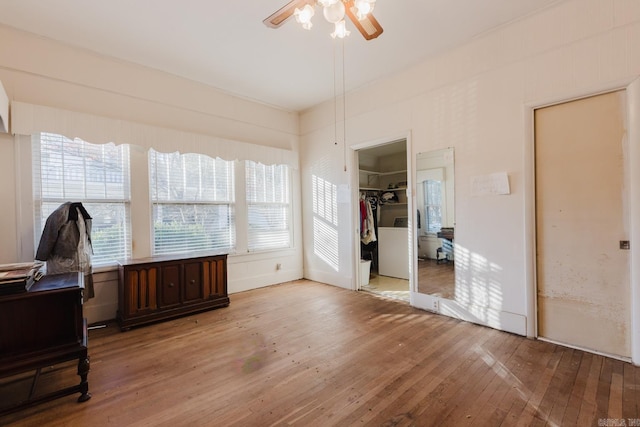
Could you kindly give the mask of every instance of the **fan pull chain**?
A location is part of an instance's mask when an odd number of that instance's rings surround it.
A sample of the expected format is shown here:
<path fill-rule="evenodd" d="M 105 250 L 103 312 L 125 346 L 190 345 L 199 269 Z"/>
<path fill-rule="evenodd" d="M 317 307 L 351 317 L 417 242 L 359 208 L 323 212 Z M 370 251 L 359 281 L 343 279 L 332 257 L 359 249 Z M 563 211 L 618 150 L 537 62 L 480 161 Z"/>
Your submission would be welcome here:
<path fill-rule="evenodd" d="M 337 63 L 336 59 L 337 53 L 337 48 L 336 43 L 334 43 L 333 62 L 333 84 L 334 106 L 334 145 L 338 146 L 337 127 L 337 91 L 336 87 L 337 83 L 337 71 L 336 73 Z"/>
<path fill-rule="evenodd" d="M 346 137 L 346 93 L 345 70 L 345 43 L 343 37 L 342 42 L 342 83 L 343 105 L 343 152 L 344 168 L 344 172 L 347 172 L 347 160 Z"/>

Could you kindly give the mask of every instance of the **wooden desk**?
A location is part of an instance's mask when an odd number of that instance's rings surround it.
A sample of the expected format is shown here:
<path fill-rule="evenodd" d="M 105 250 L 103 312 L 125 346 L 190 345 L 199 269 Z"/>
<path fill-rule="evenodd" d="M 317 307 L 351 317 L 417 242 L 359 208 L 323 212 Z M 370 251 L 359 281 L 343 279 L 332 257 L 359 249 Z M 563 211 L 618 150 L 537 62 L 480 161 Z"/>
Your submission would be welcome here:
<path fill-rule="evenodd" d="M 89 400 L 88 383 L 89 362 L 87 340 L 87 327 L 82 308 L 84 284 L 82 273 L 67 273 L 63 274 L 44 276 L 27 291 L 9 295 L 0 296 L 0 377 L 6 377 L 30 371 L 36 371 L 29 396 L 12 407 L 0 407 L 0 414 L 11 412 L 35 404 L 79 392 L 78 402 Z M 78 359 L 79 384 L 40 396 L 33 397 L 41 368 L 69 361 Z"/>
<path fill-rule="evenodd" d="M 437 264 L 440 264 L 442 262 L 448 263 L 449 262 L 453 262 L 454 254 L 454 249 L 453 245 L 454 237 L 454 228 L 444 228 L 436 234 L 438 238 L 442 239 L 442 246 L 437 249 Z M 445 258 L 440 259 L 439 254 L 444 254 Z"/>

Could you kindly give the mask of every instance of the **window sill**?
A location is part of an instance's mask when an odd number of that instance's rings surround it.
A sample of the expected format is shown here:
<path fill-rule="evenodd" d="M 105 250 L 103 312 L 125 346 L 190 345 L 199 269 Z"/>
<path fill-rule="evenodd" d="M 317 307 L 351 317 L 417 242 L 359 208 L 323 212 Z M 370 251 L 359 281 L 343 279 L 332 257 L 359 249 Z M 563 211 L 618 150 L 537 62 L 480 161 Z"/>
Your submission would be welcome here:
<path fill-rule="evenodd" d="M 229 252 L 228 255 L 228 263 L 233 264 L 272 259 L 294 256 L 299 252 L 293 248 L 277 249 L 254 252 L 235 253 Z M 115 271 L 118 271 L 118 263 L 113 264 L 103 265 L 93 267 L 93 273 L 103 273 Z M 198 253 L 198 255 L 205 255 L 208 253 Z M 187 258 L 190 254 L 182 254 Z M 180 254 L 175 254 L 179 256 Z"/>

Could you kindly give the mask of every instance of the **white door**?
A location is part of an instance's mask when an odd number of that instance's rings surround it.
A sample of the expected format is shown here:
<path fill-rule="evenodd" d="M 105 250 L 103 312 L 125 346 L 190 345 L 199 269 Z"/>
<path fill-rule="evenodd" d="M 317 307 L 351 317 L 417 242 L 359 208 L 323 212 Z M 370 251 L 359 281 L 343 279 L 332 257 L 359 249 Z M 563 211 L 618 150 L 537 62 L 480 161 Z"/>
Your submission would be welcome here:
<path fill-rule="evenodd" d="M 539 109 L 535 113 L 536 261 L 538 324 L 538 336 L 552 341 L 623 357 L 630 356 L 630 304 L 629 225 L 627 191 L 625 179 L 627 144 L 624 126 L 625 108 L 625 91 L 618 91 Z"/>

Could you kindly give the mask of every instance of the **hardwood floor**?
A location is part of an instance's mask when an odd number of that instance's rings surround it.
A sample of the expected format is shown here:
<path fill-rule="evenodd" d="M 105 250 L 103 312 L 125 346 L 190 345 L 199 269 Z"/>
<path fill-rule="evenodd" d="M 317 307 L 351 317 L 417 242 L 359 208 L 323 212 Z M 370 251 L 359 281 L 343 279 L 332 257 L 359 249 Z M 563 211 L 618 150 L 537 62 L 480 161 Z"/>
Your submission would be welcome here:
<path fill-rule="evenodd" d="M 418 292 L 448 299 L 455 299 L 455 272 L 453 263 L 446 263 L 438 264 L 436 260 L 431 259 L 421 260 L 417 262 L 418 268 Z M 361 290 L 408 302 L 410 301 L 409 290 L 409 280 L 405 280 L 391 277 L 381 276 L 376 272 L 372 272 L 368 285 L 363 285 Z"/>
<path fill-rule="evenodd" d="M 436 260 L 432 259 L 422 259 L 417 262 L 418 268 L 418 289 L 420 293 L 432 295 L 448 299 L 455 299 L 455 268 L 453 262 L 438 264 Z"/>
<path fill-rule="evenodd" d="M 372 273 L 368 285 L 361 286 L 361 290 L 390 298 L 410 303 L 409 280 L 401 279 L 392 277 L 382 276 Z"/>
<path fill-rule="evenodd" d="M 75 403 L 76 396 L 66 397 L 0 418 L 0 425 L 9 426 L 284 426 L 343 426 L 366 425 L 397 426 L 466 425 L 482 426 L 543 425 L 598 425 L 598 419 L 639 419 L 640 368 L 612 359 L 525 338 L 419 310 L 402 303 L 363 292 L 354 292 L 309 281 L 299 281 L 232 295 L 229 307 L 120 333 L 114 325 L 90 332 L 91 371 L 88 379 L 93 398 L 85 403 Z M 4 402 L 9 389 L 15 394 L 15 387 L 0 387 L 0 402 Z"/>

